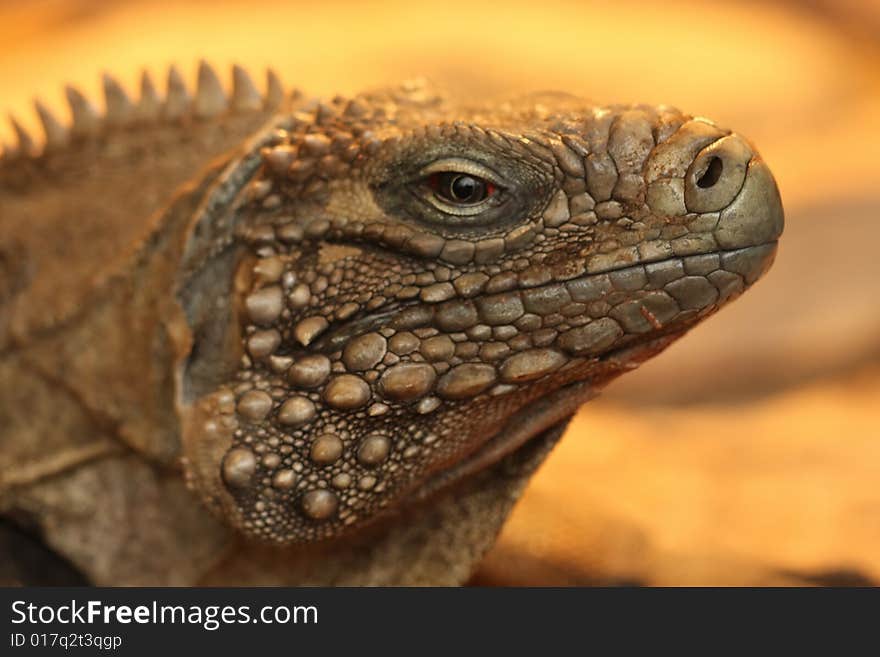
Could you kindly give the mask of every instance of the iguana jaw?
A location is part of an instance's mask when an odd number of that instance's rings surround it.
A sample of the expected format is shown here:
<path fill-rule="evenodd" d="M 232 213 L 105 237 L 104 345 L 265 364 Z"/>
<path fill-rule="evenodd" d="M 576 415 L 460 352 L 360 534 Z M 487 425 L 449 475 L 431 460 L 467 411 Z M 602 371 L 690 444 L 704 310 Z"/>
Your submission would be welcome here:
<path fill-rule="evenodd" d="M 605 386 L 623 373 L 635 369 L 643 361 L 657 354 L 683 335 L 688 329 L 683 329 L 642 343 L 614 351 L 602 357 L 603 364 L 597 373 L 596 368 L 590 368 L 590 377 L 563 385 L 557 390 L 539 398 L 508 419 L 502 427 L 472 454 L 447 469 L 439 471 L 422 486 L 415 497 L 420 500 L 426 499 L 454 485 L 456 481 L 474 474 L 493 465 L 506 456 L 520 449 L 527 443 L 551 427 L 571 417 L 584 404 L 598 395 Z"/>
<path fill-rule="evenodd" d="M 599 356 L 595 364 L 581 364 L 581 374 L 576 366 L 569 370 L 567 377 L 583 377 L 563 385 L 553 392 L 539 398 L 508 419 L 498 431 L 466 458 L 436 473 L 420 488 L 415 498 L 421 501 L 450 488 L 458 481 L 493 465 L 561 421 L 568 419 L 584 404 L 598 395 L 605 386 L 624 373 L 636 369 L 645 361 L 657 355 L 692 329 L 696 325 L 721 308 L 714 308 L 709 312 L 676 325 L 667 327 L 649 339 L 635 340 L 625 346 L 614 349 Z M 736 250 L 736 254 L 751 260 L 755 265 L 748 275 L 753 281 L 770 267 L 775 256 L 777 242 L 773 242 Z"/>

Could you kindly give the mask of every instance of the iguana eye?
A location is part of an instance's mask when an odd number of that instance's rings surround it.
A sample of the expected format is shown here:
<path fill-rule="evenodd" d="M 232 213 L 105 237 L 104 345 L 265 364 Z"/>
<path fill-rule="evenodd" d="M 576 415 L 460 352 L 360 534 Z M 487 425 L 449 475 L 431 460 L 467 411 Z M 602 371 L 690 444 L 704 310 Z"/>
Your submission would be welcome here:
<path fill-rule="evenodd" d="M 492 182 L 466 173 L 454 172 L 450 171 L 431 174 L 428 178 L 428 183 L 436 196 L 443 201 L 459 205 L 472 205 L 482 202 L 495 193 L 497 187 Z"/>
<path fill-rule="evenodd" d="M 421 170 L 417 191 L 419 196 L 446 215 L 473 217 L 482 213 L 488 209 L 500 205 L 503 201 L 503 187 L 500 177 L 486 166 L 470 160 L 459 158 L 450 158 L 433 162 Z"/>

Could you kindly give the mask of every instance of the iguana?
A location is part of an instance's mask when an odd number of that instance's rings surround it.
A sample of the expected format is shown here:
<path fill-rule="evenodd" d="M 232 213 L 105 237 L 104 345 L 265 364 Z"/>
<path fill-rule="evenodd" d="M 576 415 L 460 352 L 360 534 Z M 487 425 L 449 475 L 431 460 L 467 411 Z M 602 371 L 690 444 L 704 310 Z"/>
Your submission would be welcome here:
<path fill-rule="evenodd" d="M 449 100 L 421 82 L 321 102 L 283 88 L 271 72 L 265 94 L 236 66 L 228 96 L 212 67 L 202 63 L 194 93 L 173 67 L 161 96 L 146 73 L 136 103 L 112 77 L 105 77 L 106 112 L 99 113 L 77 89 L 66 89 L 73 120 L 67 127 L 37 102 L 46 142 L 40 146 L 14 121 L 19 143 L 0 158 L 0 496 L 7 573 L 21 581 L 33 580 L 36 541 L 85 581 L 97 584 L 459 584 L 466 580 L 494 539 L 513 504 L 576 410 L 611 380 L 653 356 L 754 283 L 770 267 L 784 223 L 780 197 L 770 170 L 747 140 L 710 122 L 665 106 L 594 105 L 563 93 L 543 93 L 496 104 Z"/>

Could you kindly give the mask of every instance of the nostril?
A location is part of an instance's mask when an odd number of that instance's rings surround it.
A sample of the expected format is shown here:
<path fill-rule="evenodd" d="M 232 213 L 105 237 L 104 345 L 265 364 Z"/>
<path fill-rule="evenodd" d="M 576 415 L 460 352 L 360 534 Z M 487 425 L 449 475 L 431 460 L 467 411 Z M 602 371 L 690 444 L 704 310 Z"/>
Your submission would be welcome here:
<path fill-rule="evenodd" d="M 753 153 L 746 142 L 736 135 L 731 134 L 704 148 L 691 163 L 686 174 L 684 200 L 688 212 L 718 212 L 733 201 L 742 188 Z"/>
<path fill-rule="evenodd" d="M 715 156 L 711 158 L 705 171 L 696 181 L 697 186 L 703 189 L 707 189 L 715 185 L 719 180 L 723 171 L 723 162 L 720 157 Z"/>

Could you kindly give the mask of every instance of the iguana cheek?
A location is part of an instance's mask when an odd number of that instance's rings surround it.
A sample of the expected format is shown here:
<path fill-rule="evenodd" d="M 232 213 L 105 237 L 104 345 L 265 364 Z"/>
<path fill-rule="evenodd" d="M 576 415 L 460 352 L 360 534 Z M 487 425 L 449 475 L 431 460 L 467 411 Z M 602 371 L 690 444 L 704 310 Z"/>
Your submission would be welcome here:
<path fill-rule="evenodd" d="M 589 321 L 589 301 L 612 299 L 619 305 L 629 287 L 641 296 L 640 286 L 648 284 L 643 271 L 636 277 L 622 270 L 605 277 L 605 285 L 595 285 L 596 277 L 459 299 L 431 293 L 440 283 L 423 286 L 422 302 L 388 318 L 383 328 L 356 335 L 330 354 L 312 353 L 300 341 L 304 312 L 293 292 L 302 272 L 287 277 L 287 284 L 257 274 L 267 268 L 260 259 L 252 262 L 251 289 L 243 290 L 243 333 L 249 359 L 225 390 L 200 401 L 197 407 L 210 413 L 189 439 L 208 460 L 193 459 L 208 469 L 201 479 L 210 479 L 211 466 L 218 471 L 216 499 L 232 523 L 247 533 L 278 542 L 307 541 L 339 535 L 347 525 L 367 520 L 387 505 L 399 501 L 425 477 L 447 463 L 459 460 L 487 439 L 509 411 L 586 371 L 589 361 L 582 356 L 595 356 L 610 347 L 627 334 L 617 321 L 604 317 Z M 489 277 L 473 276 L 458 287 L 469 292 L 485 289 Z M 461 411 L 473 416 L 464 428 L 456 426 Z M 557 382 L 550 377 L 567 366 L 570 372 Z M 322 296 L 310 288 L 310 303 Z M 281 258 L 285 271 L 294 261 Z"/>

